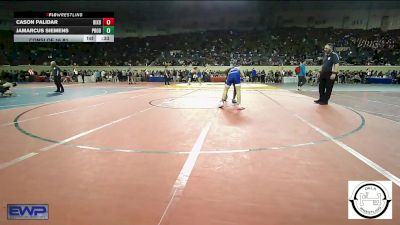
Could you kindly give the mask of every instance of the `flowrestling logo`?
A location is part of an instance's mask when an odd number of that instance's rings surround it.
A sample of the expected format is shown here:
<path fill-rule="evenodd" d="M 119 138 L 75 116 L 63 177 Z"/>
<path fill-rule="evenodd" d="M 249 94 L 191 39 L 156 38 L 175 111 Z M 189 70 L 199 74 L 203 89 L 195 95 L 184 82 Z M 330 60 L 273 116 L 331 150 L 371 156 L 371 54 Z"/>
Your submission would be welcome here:
<path fill-rule="evenodd" d="M 392 219 L 392 181 L 348 181 L 348 219 Z"/>
<path fill-rule="evenodd" d="M 7 219 L 10 220 L 47 220 L 49 217 L 49 208 L 47 204 L 8 204 L 7 207 Z"/>

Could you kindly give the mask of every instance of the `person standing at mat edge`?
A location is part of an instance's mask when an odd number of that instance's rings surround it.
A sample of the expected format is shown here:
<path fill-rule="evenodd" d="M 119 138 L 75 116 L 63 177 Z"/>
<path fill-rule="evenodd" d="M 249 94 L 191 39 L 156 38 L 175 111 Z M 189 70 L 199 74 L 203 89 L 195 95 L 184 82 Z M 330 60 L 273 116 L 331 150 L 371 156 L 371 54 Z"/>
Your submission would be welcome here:
<path fill-rule="evenodd" d="M 306 82 L 306 68 L 304 62 L 301 62 L 299 66 L 298 81 L 298 89 L 296 90 L 301 91 L 302 91 L 302 87 Z"/>
<path fill-rule="evenodd" d="M 51 65 L 52 70 L 51 73 L 53 77 L 55 85 L 56 85 L 57 89 L 55 92 L 63 93 L 64 92 L 64 88 L 61 81 L 61 69 L 57 66 L 55 61 L 51 61 L 50 65 Z"/>
<path fill-rule="evenodd" d="M 330 98 L 336 77 L 338 73 L 339 61 L 339 57 L 337 53 L 333 52 L 333 44 L 329 43 L 325 45 L 324 49 L 325 55 L 323 60 L 323 64 L 320 73 L 319 82 L 320 80 L 319 87 L 319 95 L 320 95 L 319 99 L 314 101 L 316 103 L 322 105 L 327 105 Z"/>
<path fill-rule="evenodd" d="M 164 73 L 164 79 L 165 85 L 170 85 L 169 81 L 170 79 L 170 72 L 167 67 L 168 66 L 165 66 Z"/>

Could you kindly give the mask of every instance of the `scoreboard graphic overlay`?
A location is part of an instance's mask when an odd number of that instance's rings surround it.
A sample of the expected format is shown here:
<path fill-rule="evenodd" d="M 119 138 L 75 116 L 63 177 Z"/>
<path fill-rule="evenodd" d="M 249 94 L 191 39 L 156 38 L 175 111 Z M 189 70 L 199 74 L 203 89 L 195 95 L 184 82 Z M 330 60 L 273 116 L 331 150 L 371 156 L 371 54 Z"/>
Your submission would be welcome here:
<path fill-rule="evenodd" d="M 113 12 L 14 12 L 14 42 L 114 42 L 114 29 L 115 25 L 114 14 Z"/>

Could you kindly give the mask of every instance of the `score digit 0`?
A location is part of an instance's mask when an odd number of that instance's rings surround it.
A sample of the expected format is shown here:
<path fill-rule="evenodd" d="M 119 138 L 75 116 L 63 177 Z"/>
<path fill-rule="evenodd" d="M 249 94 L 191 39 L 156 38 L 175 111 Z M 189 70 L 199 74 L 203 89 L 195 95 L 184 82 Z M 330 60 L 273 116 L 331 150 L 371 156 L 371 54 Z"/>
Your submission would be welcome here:
<path fill-rule="evenodd" d="M 103 26 L 114 26 L 114 18 L 103 18 Z"/>
<path fill-rule="evenodd" d="M 103 26 L 103 34 L 114 34 L 114 27 L 112 26 Z"/>

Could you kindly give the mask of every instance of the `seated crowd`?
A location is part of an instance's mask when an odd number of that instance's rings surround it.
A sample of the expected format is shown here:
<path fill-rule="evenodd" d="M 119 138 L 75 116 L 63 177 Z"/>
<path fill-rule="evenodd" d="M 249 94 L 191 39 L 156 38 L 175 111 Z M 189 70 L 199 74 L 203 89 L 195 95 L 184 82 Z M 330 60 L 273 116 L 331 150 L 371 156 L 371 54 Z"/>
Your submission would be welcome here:
<path fill-rule="evenodd" d="M 76 69 L 71 71 L 65 70 L 62 73 L 63 77 L 62 82 L 76 82 L 92 78 L 96 82 L 128 82 L 128 77 L 132 77 L 135 82 L 143 82 L 148 81 L 152 77 L 164 77 L 165 73 L 165 70 L 137 70 L 135 69 L 102 71 L 94 70 L 78 70 Z M 367 69 L 366 71 L 360 70 L 356 71 L 340 70 L 337 77 L 337 83 L 367 83 L 367 78 L 387 78 L 392 79 L 394 83 L 400 84 L 400 71 L 394 70 L 385 72 Z M 257 71 L 256 76 L 252 76 L 252 70 L 244 70 L 243 82 L 249 82 L 272 83 L 282 83 L 284 77 L 291 77 L 296 76 L 295 72 L 291 70 L 274 70 L 264 71 L 266 70 Z M 0 72 L 0 79 L 12 82 L 21 82 L 44 81 L 48 82 L 52 80 L 48 71 L 47 72 L 43 71 L 39 72 L 34 71 L 30 74 L 28 71 L 16 70 L 9 70 Z M 177 70 L 173 69 L 168 70 L 168 75 L 171 81 L 176 82 L 187 82 L 189 75 L 194 82 L 197 78 L 190 75 L 191 69 L 189 67 L 186 69 Z M 225 76 L 224 71 L 212 70 L 206 68 L 206 67 L 202 67 L 198 70 L 201 74 L 203 82 L 210 82 L 213 77 L 218 77 Z M 309 84 L 314 85 L 318 83 L 319 70 L 307 70 L 306 78 Z M 34 79 L 38 77 L 42 78 L 39 81 Z"/>
<path fill-rule="evenodd" d="M 281 28 L 265 30 L 240 31 L 224 30 L 173 34 L 160 36 L 116 38 L 115 43 L 35 43 L 35 48 L 30 44 L 12 42 L 12 33 L 1 33 L 0 42 L 0 65 L 47 65 L 49 61 L 56 60 L 59 65 L 94 66 L 161 66 L 166 64 L 174 66 L 194 65 L 203 66 L 216 66 L 236 64 L 246 66 L 257 66 L 298 65 L 301 60 L 306 59 L 309 65 L 320 65 L 323 55 L 322 49 L 324 44 L 329 42 L 335 44 L 335 50 L 340 56 L 342 65 L 400 65 L 400 30 L 393 30 L 385 32 L 378 29 L 366 30 L 358 30 L 323 28 Z"/>

